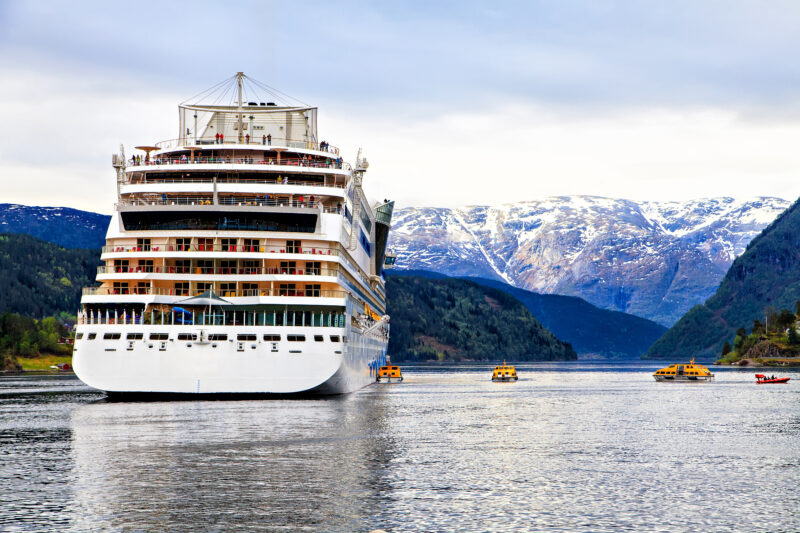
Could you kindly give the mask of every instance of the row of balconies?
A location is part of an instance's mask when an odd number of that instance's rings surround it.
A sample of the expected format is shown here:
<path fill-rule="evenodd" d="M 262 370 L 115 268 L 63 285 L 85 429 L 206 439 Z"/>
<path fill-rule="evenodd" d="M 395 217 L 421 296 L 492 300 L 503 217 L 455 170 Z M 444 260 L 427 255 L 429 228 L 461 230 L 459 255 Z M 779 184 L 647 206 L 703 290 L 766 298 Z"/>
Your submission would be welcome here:
<path fill-rule="evenodd" d="M 131 273 L 140 274 L 183 274 L 206 275 L 233 275 L 237 274 L 248 275 L 296 275 L 319 276 L 337 276 L 339 271 L 335 268 L 308 267 L 304 268 L 288 267 L 218 266 L 164 266 L 142 265 L 131 266 L 123 265 L 116 265 L 112 266 L 97 266 L 97 275 L 114 274 L 127 274 Z"/>
<path fill-rule="evenodd" d="M 124 206 L 211 206 L 215 205 L 247 207 L 285 207 L 315 209 L 322 209 L 327 213 L 341 213 L 341 198 L 332 199 L 319 197 L 302 195 L 277 196 L 268 194 L 263 196 L 245 195 L 234 195 L 230 196 L 218 195 L 215 203 L 213 193 L 203 194 L 163 194 L 159 195 L 147 194 L 142 194 L 134 196 L 123 197 L 118 200 L 117 205 Z"/>
<path fill-rule="evenodd" d="M 156 239 L 137 239 L 136 244 L 112 244 L 102 247 L 102 253 L 174 252 L 207 252 L 268 253 L 322 255 L 339 256 L 338 245 L 308 244 L 304 247 L 301 241 L 286 241 L 282 244 L 265 244 L 270 241 L 258 239 L 220 238 L 186 237 L 188 238 Z"/>
<path fill-rule="evenodd" d="M 344 298 L 349 293 L 342 289 L 324 288 L 319 284 L 296 284 L 292 283 L 282 284 L 277 287 L 259 284 L 237 283 L 196 283 L 188 282 L 176 283 L 171 287 L 149 285 L 148 282 L 140 282 L 135 285 L 125 282 L 115 282 L 112 286 L 90 287 L 85 287 L 82 292 L 83 296 L 126 295 L 150 295 L 191 297 L 200 295 L 211 290 L 221 297 L 254 297 L 259 296 Z"/>
<path fill-rule="evenodd" d="M 259 157 L 241 156 L 237 157 L 229 156 L 193 156 L 188 155 L 174 156 L 156 156 L 149 160 L 139 160 L 131 159 L 130 163 L 134 169 L 141 166 L 184 165 L 213 164 L 260 165 L 270 165 L 319 169 L 349 170 L 349 165 L 336 158 L 327 158 L 279 157 L 273 155 L 267 150 Z"/>
<path fill-rule="evenodd" d="M 194 183 L 241 184 L 251 184 L 260 185 L 264 184 L 321 187 L 343 189 L 346 181 L 340 176 L 338 180 L 332 179 L 325 179 L 321 181 L 316 181 L 285 176 L 259 175 L 248 174 L 244 177 L 238 174 L 232 175 L 213 173 L 161 173 L 153 175 L 139 172 L 135 172 L 126 177 L 123 183 L 132 185 L 149 184 Z"/>

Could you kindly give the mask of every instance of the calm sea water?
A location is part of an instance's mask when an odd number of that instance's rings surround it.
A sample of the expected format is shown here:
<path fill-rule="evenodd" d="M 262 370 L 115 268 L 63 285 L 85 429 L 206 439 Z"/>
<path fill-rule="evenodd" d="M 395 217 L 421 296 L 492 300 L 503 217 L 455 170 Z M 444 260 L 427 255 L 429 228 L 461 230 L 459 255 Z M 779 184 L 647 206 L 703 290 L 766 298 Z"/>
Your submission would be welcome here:
<path fill-rule="evenodd" d="M 313 400 L 110 403 L 71 376 L 0 377 L 0 531 L 368 531 L 374 529 L 400 531 L 800 531 L 800 373 L 787 371 L 794 378 L 788 385 L 757 386 L 752 371 L 718 369 L 715 384 L 658 384 L 650 375 L 660 364 L 564 364 L 518 365 L 519 383 L 490 383 L 490 367 L 405 367 L 406 382 L 398 385 L 375 385 L 350 396 Z"/>

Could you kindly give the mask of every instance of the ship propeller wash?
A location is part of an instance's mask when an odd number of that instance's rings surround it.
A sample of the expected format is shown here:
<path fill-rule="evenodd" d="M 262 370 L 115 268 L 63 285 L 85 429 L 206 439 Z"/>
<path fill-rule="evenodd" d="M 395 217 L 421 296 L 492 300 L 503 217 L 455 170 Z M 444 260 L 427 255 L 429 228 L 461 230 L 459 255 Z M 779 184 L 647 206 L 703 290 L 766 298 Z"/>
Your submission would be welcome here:
<path fill-rule="evenodd" d="M 73 358 L 76 375 L 87 384 L 115 395 L 186 395 L 335 394 L 355 391 L 376 381 L 378 367 L 385 365 L 389 331 L 383 271 L 394 202 L 385 201 L 370 205 L 361 187 L 368 164 L 360 153 L 353 166 L 343 161 L 338 148 L 319 138 L 317 127 L 318 111 L 240 73 L 179 106 L 179 131 L 176 139 L 138 146 L 133 155 L 113 154 L 118 194 L 97 273 L 98 286 L 83 289 Z"/>

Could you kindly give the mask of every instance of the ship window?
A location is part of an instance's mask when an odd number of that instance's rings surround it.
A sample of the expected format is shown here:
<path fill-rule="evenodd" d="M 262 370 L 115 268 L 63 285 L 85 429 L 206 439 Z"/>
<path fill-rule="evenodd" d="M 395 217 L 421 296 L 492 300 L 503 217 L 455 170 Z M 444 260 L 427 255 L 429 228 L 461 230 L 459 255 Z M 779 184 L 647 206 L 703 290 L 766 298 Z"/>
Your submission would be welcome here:
<path fill-rule="evenodd" d="M 241 287 L 242 289 L 243 296 L 259 296 L 259 291 L 258 284 L 252 283 L 243 283 Z"/>
<path fill-rule="evenodd" d="M 260 251 L 260 239 L 244 239 L 244 251 L 255 252 Z"/>
<path fill-rule="evenodd" d="M 150 340 L 168 340 L 170 334 L 166 333 L 152 333 L 148 336 Z"/>
<path fill-rule="evenodd" d="M 174 273 L 190 273 L 191 265 L 191 260 L 175 260 Z"/>
<path fill-rule="evenodd" d="M 179 341 L 194 341 L 198 338 L 196 334 L 188 333 L 179 333 L 177 337 Z"/>
<path fill-rule="evenodd" d="M 295 274 L 296 270 L 296 261 L 280 261 L 280 274 Z"/>
<path fill-rule="evenodd" d="M 89 333 L 87 337 L 87 340 L 93 340 L 95 339 L 97 334 L 95 333 Z"/>
<path fill-rule="evenodd" d="M 149 283 L 147 282 L 138 282 L 137 285 L 134 290 L 136 294 L 148 294 L 150 289 Z"/>
<path fill-rule="evenodd" d="M 137 250 L 140 251 L 150 251 L 151 249 L 151 239 L 147 239 L 141 238 L 142 239 L 137 239 Z"/>
<path fill-rule="evenodd" d="M 305 342 L 305 335 L 287 335 L 287 340 L 291 342 Z"/>
<path fill-rule="evenodd" d="M 305 287 L 305 296 L 310 297 L 319 297 L 321 293 L 321 284 L 307 284 Z"/>
<path fill-rule="evenodd" d="M 175 249 L 178 251 L 189 251 L 191 246 L 191 238 L 177 238 L 176 240 Z"/>
<path fill-rule="evenodd" d="M 330 336 L 331 342 L 337 343 L 340 342 L 340 339 L 338 335 L 332 335 Z"/>
<path fill-rule="evenodd" d="M 324 342 L 324 337 L 321 335 L 315 335 L 314 338 L 315 342 Z"/>
<path fill-rule="evenodd" d="M 321 262 L 306 262 L 305 267 L 305 275 L 319 275 L 321 270 Z"/>
<path fill-rule="evenodd" d="M 214 288 L 213 287 L 212 283 L 204 282 L 200 282 L 196 283 L 197 293 L 201 293 L 203 292 L 210 291 Z"/>
<path fill-rule="evenodd" d="M 213 245 L 214 239 L 210 238 L 197 238 L 197 249 L 200 251 L 213 251 L 214 246 Z"/>
<path fill-rule="evenodd" d="M 302 244 L 300 240 L 286 240 L 286 253 L 302 253 Z"/>
<path fill-rule="evenodd" d="M 223 296 L 233 297 L 236 296 L 236 283 L 222 283 L 220 286 L 221 291 Z"/>
<path fill-rule="evenodd" d="M 263 340 L 269 342 L 278 342 L 281 340 L 281 336 L 278 334 L 266 334 L 263 336 Z"/>
<path fill-rule="evenodd" d="M 119 259 L 114 261 L 115 268 L 115 272 L 120 273 L 125 273 L 129 271 L 129 260 L 121 260 Z"/>
<path fill-rule="evenodd" d="M 175 293 L 175 294 L 181 296 L 179 295 L 187 296 L 189 293 L 189 282 L 183 282 L 179 283 L 175 283 L 174 287 Z"/>
<path fill-rule="evenodd" d="M 75 338 L 78 339 L 82 339 L 83 337 L 83 333 L 81 332 L 82 333 L 77 333 Z"/>
<path fill-rule="evenodd" d="M 114 340 L 122 338 L 121 337 L 121 333 L 116 333 L 108 332 L 104 334 L 103 339 L 108 340 Z"/>
<path fill-rule="evenodd" d="M 279 296 L 294 296 L 296 293 L 296 284 L 279 284 Z"/>
<path fill-rule="evenodd" d="M 237 251 L 237 239 L 230 238 L 230 239 L 226 238 L 221 240 L 221 247 L 222 251 Z"/>
<path fill-rule="evenodd" d="M 209 341 L 226 341 L 228 338 L 227 334 L 210 334 L 208 338 L 209 338 Z"/>
<path fill-rule="evenodd" d="M 143 333 L 129 333 L 125 336 L 127 340 L 142 340 L 143 338 Z"/>
<path fill-rule="evenodd" d="M 237 335 L 237 340 L 240 341 L 253 341 L 257 340 L 257 336 L 254 334 L 241 334 Z"/>
<path fill-rule="evenodd" d="M 152 273 L 154 264 L 153 265 L 153 260 L 140 260 L 139 262 L 139 266 L 138 271 L 148 273 Z"/>
<path fill-rule="evenodd" d="M 129 284 L 126 282 L 113 282 L 113 294 L 129 294 Z"/>

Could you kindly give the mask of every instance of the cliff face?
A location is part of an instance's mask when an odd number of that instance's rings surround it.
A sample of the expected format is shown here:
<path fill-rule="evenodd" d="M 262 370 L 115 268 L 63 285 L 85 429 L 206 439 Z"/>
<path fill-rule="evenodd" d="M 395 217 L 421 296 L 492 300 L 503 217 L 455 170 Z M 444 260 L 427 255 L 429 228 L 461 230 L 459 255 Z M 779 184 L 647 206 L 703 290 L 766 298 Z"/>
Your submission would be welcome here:
<path fill-rule="evenodd" d="M 736 329 L 750 327 L 757 318 L 763 320 L 766 310 L 771 307 L 777 309 L 793 309 L 800 298 L 800 205 L 796 202 L 754 239 L 743 254 L 734 261 L 714 295 L 702 305 L 695 306 L 659 339 L 648 351 L 646 356 L 650 358 L 673 358 L 679 356 L 694 355 L 711 357 L 719 354 L 724 342 L 733 340 Z"/>
<path fill-rule="evenodd" d="M 775 198 L 757 198 L 746 201 L 718 198 L 686 202 L 645 202 L 580 196 L 550 198 L 540 201 L 522 202 L 494 207 L 478 206 L 455 209 L 439 208 L 405 208 L 395 212 L 390 246 L 398 251 L 398 268 L 430 270 L 453 276 L 472 276 L 500 280 L 522 289 L 545 293 L 578 296 L 599 307 L 638 315 L 668 326 L 672 324 L 694 305 L 702 302 L 713 294 L 731 263 L 758 233 L 789 205 L 787 201 Z"/>

